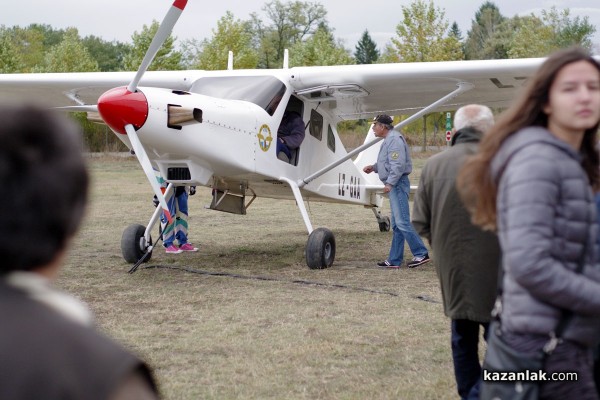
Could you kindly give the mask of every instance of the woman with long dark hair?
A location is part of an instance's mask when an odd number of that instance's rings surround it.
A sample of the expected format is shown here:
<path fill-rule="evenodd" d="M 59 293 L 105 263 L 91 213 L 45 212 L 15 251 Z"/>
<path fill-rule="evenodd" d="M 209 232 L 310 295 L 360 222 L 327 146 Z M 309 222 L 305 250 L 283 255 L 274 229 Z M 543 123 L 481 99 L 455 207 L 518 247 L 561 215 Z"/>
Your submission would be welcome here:
<path fill-rule="evenodd" d="M 600 161 L 596 146 L 600 115 L 600 64 L 583 49 L 573 48 L 552 54 L 529 81 L 522 95 L 501 117 L 481 142 L 478 153 L 466 163 L 457 180 L 458 187 L 475 224 L 497 231 L 502 250 L 503 294 L 501 315 L 503 338 L 515 350 L 525 353 L 540 351 L 567 311 L 574 314 L 563 333 L 561 342 L 547 358 L 544 369 L 550 378 L 553 372 L 577 372 L 577 381 L 545 381 L 540 384 L 540 399 L 598 399 L 592 375 L 592 349 L 600 338 L 600 266 L 596 261 L 598 227 L 593 193 L 600 188 Z M 578 267 L 582 262 L 583 270 L 578 274 Z"/>

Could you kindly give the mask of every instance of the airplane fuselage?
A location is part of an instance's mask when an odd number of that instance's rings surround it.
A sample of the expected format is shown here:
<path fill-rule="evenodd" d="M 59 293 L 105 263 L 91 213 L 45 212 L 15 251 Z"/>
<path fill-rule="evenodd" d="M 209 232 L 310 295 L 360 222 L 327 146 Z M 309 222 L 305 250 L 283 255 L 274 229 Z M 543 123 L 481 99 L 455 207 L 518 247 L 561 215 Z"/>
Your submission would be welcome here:
<path fill-rule="evenodd" d="M 297 158 L 292 164 L 278 159 L 276 152 L 277 131 L 292 92 L 279 80 L 271 87 L 274 96 L 278 90 L 284 90 L 284 99 L 272 115 L 260 104 L 247 100 L 214 97 L 198 93 L 164 89 L 146 87 L 140 88 L 148 103 L 148 117 L 138 132 L 139 138 L 152 162 L 167 180 L 176 184 L 188 184 L 209 186 L 216 189 L 237 192 L 240 186 L 251 189 L 256 196 L 291 199 L 295 198 L 283 178 L 298 181 L 347 154 L 330 116 L 318 110 L 318 105 L 305 102 L 294 96 L 295 105 L 300 105 L 303 122 L 307 124 L 305 138 L 297 152 Z M 337 201 L 359 204 L 371 204 L 363 173 L 349 160 L 304 186 L 303 193 L 306 200 Z M 121 139 L 128 145 L 127 135 L 120 135 Z M 271 75 L 259 79 L 276 80 Z"/>

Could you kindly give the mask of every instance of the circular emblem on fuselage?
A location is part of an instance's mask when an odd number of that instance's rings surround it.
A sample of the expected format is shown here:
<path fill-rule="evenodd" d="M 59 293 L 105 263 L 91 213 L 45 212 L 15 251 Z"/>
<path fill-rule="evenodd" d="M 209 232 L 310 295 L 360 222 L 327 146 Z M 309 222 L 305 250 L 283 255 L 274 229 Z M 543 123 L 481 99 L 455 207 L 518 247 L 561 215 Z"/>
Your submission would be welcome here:
<path fill-rule="evenodd" d="M 263 124 L 260 128 L 260 129 L 257 135 L 258 139 L 259 147 L 260 145 L 261 150 L 265 152 L 268 151 L 271 145 L 273 138 L 271 134 L 271 130 L 267 124 Z"/>

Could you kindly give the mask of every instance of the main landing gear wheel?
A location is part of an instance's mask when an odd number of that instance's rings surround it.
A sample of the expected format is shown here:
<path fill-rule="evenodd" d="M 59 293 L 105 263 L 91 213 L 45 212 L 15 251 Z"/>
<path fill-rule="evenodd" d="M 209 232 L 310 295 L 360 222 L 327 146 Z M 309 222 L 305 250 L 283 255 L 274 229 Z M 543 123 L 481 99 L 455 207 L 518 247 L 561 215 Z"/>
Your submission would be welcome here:
<path fill-rule="evenodd" d="M 135 264 L 146 252 L 147 248 L 152 244 L 151 236 L 149 242 L 146 241 L 144 234 L 146 228 L 143 226 L 138 224 L 134 224 L 127 227 L 123 232 L 121 243 L 121 247 L 123 258 L 129 263 Z M 145 262 L 149 261 L 153 252 L 151 250 L 144 261 Z"/>
<path fill-rule="evenodd" d="M 382 217 L 384 221 L 380 222 L 379 223 L 379 228 L 380 232 L 386 232 L 390 231 L 390 218 L 387 216 Z"/>
<path fill-rule="evenodd" d="M 336 248 L 334 235 L 331 231 L 325 228 L 317 228 L 309 235 L 305 251 L 305 255 L 307 264 L 310 269 L 323 269 L 331 266 L 335 258 L 335 252 Z"/>

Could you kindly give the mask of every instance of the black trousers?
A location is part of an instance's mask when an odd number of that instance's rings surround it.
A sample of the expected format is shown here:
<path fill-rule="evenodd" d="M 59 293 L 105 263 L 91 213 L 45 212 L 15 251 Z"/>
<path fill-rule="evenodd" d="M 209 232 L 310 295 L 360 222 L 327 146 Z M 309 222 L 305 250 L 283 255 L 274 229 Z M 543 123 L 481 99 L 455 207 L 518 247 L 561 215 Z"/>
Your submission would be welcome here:
<path fill-rule="evenodd" d="M 480 327 L 484 328 L 484 337 L 487 337 L 487 331 L 490 323 L 484 323 L 463 319 L 453 319 L 451 323 L 451 344 L 455 376 L 458 393 L 463 400 L 471 398 L 478 398 L 479 391 L 479 387 L 481 383 L 481 368 L 478 351 L 479 349 Z"/>

